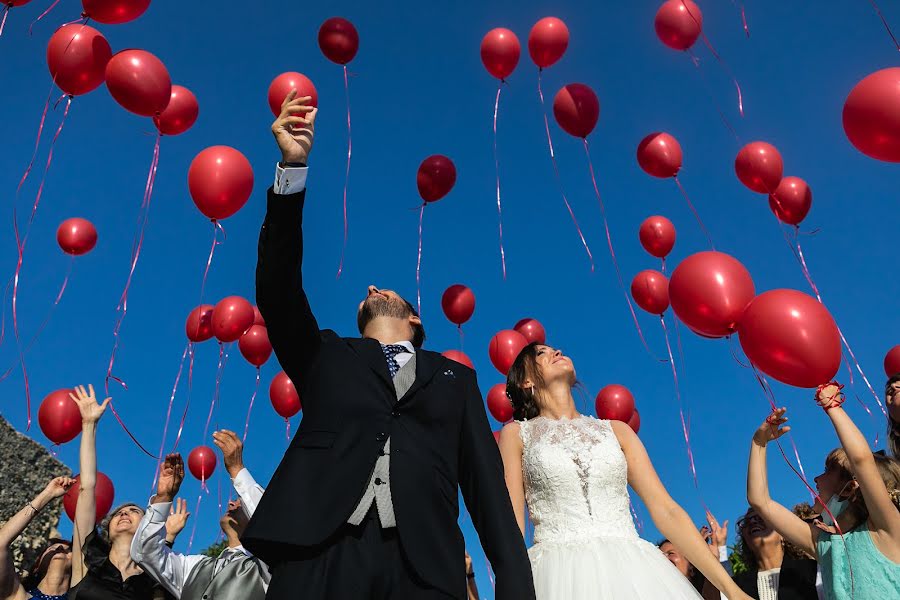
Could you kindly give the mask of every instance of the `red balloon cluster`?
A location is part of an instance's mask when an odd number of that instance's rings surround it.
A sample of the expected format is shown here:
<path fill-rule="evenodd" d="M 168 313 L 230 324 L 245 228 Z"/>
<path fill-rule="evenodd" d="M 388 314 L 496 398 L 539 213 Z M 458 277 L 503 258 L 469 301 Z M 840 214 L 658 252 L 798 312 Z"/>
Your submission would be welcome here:
<path fill-rule="evenodd" d="M 205 304 L 197 307 L 190 312 L 186 320 L 185 329 L 186 335 L 191 342 L 202 342 L 212 338 L 213 334 L 212 325 L 212 317 L 214 309 L 212 305 Z"/>
<path fill-rule="evenodd" d="M 774 194 L 783 178 L 783 161 L 781 155 L 775 147 L 765 142 L 755 141 L 744 146 L 739 152 L 735 160 L 735 170 L 739 180 L 752 191 L 765 194 Z"/>
<path fill-rule="evenodd" d="M 217 458 L 213 449 L 207 446 L 198 446 L 189 453 L 188 460 L 188 469 L 195 478 L 203 482 L 209 480 L 213 473 L 217 464 Z"/>
<path fill-rule="evenodd" d="M 579 83 L 573 83 L 565 86 L 556 94 L 553 104 L 553 110 L 554 116 L 562 129 L 574 137 L 585 138 L 594 130 L 599 118 L 600 107 L 598 98 L 594 91 L 587 85 Z"/>
<path fill-rule="evenodd" d="M 80 411 L 75 401 L 70 396 L 72 389 L 59 389 L 46 396 L 39 407 L 38 416 L 38 422 L 41 430 L 48 439 L 57 445 L 69 442 L 79 435 L 82 429 L 82 421 Z"/>
<path fill-rule="evenodd" d="M 101 522 L 111 509 L 114 501 L 115 491 L 113 484 L 109 477 L 100 471 L 96 472 L 95 493 L 95 519 L 97 523 Z M 80 492 L 80 475 L 76 475 L 74 484 L 66 491 L 63 497 L 63 503 L 64 509 L 69 519 L 74 522 L 76 513 L 77 503 Z"/>
<path fill-rule="evenodd" d="M 663 178 L 675 177 L 681 168 L 683 159 L 682 150 L 679 143 L 672 135 L 662 132 L 654 132 L 645 137 L 638 145 L 637 158 L 639 165 L 646 173 L 654 177 Z"/>
<path fill-rule="evenodd" d="M 299 395 L 294 385 L 288 376 L 282 370 L 273 379 L 270 385 L 269 392 L 271 402 L 276 412 L 285 419 L 289 419 L 298 413 L 302 407 Z"/>
<path fill-rule="evenodd" d="M 321 26 L 318 33 L 318 43 L 321 50 L 326 57 L 333 62 L 342 65 L 349 63 L 357 54 L 359 46 L 359 35 L 354 25 L 349 21 L 340 17 L 333 17 L 326 20 Z"/>
<path fill-rule="evenodd" d="M 690 0 L 666 0 L 659 9 L 655 17 L 654 25 L 657 35 L 661 42 L 670 48 L 677 50 L 686 50 L 694 44 L 701 34 L 703 17 L 700 8 Z"/>
<path fill-rule="evenodd" d="M 523 335 L 528 343 L 546 344 L 546 333 L 545 329 L 541 323 L 535 319 L 531 318 L 525 318 L 516 323 L 514 330 Z"/>
<path fill-rule="evenodd" d="M 257 367 L 261 367 L 268 360 L 272 353 L 273 349 L 269 340 L 266 327 L 262 325 L 251 325 L 249 329 L 239 337 L 239 348 L 241 353 L 248 362 Z"/>
<path fill-rule="evenodd" d="M 471 360 L 466 354 L 461 351 L 455 350 L 448 350 L 442 353 L 442 355 L 447 358 L 470 368 L 474 370 L 474 365 Z"/>
<path fill-rule="evenodd" d="M 66 220 L 61 223 L 57 231 L 57 242 L 61 249 L 66 253 L 75 256 L 83 255 L 91 251 L 95 246 L 97 242 L 98 236 L 96 229 L 92 223 L 86 219 L 74 217 Z"/>
<path fill-rule="evenodd" d="M 159 115 L 154 116 L 154 123 L 161 134 L 166 135 L 178 135 L 190 129 L 197 120 L 199 113 L 199 105 L 196 97 L 188 88 L 178 85 L 172 85 L 169 103 Z"/>
<path fill-rule="evenodd" d="M 473 314 L 475 309 L 475 296 L 471 289 L 458 283 L 447 288 L 443 294 L 441 300 L 442 308 L 447 318 L 453 323 L 460 326 L 469 320 Z"/>
<path fill-rule="evenodd" d="M 99 87 L 105 80 L 107 65 L 112 57 L 112 50 L 106 38 L 97 30 L 89 26 L 78 24 L 69 24 L 61 27 L 51 36 L 47 48 L 47 61 L 49 70 L 55 84 L 65 93 L 72 96 L 83 95 Z"/>
<path fill-rule="evenodd" d="M 528 48 L 532 61 L 541 69 L 547 68 L 559 61 L 567 49 L 569 41 L 569 30 L 563 21 L 554 17 L 546 17 L 539 20 L 531 29 L 528 40 Z"/>
<path fill-rule="evenodd" d="M 482 40 L 480 52 L 482 61 L 487 71 L 494 77 L 503 81 L 513 72 L 517 65 L 521 54 L 521 47 L 518 38 L 511 30 L 504 28 L 495 28 L 487 33 Z"/>
<path fill-rule="evenodd" d="M 634 397 L 626 387 L 618 384 L 610 384 L 601 389 L 595 400 L 595 410 L 598 418 L 606 420 L 617 420 L 628 424 L 637 433 L 640 426 L 640 418 L 636 410 Z"/>
<path fill-rule="evenodd" d="M 900 344 L 890 349 L 886 354 L 884 360 L 884 369 L 887 377 L 890 378 L 897 374 L 900 374 Z"/>
<path fill-rule="evenodd" d="M 261 314 L 261 313 L 256 305 L 253 306 L 254 314 L 254 325 L 259 325 L 266 326 L 265 321 Z"/>
<path fill-rule="evenodd" d="M 82 0 L 83 15 L 97 22 L 107 24 L 122 24 L 138 18 L 146 11 L 150 4 L 150 0 Z"/>
<path fill-rule="evenodd" d="M 651 216 L 644 220 L 639 229 L 639 237 L 642 247 L 650 254 L 658 258 L 666 258 L 673 248 L 676 240 L 676 231 L 672 222 L 668 219 L 662 216 Z"/>
<path fill-rule="evenodd" d="M 812 201 L 812 193 L 807 183 L 799 177 L 788 176 L 783 178 L 774 193 L 769 195 L 769 207 L 782 223 L 798 226 L 807 215 L 811 207 Z"/>
<path fill-rule="evenodd" d="M 172 94 L 172 86 L 170 76 L 164 64 L 154 55 L 144 50 L 130 49 L 116 53 L 108 62 L 105 76 L 107 87 L 111 95 L 123 108 L 138 115 L 154 117 L 161 114 L 169 104 Z"/>
<path fill-rule="evenodd" d="M 302 74 L 297 72 L 285 72 L 275 78 L 271 83 L 268 90 L 268 101 L 271 111 L 277 118 L 281 113 L 281 106 L 288 94 L 293 90 L 297 90 L 297 98 L 307 96 L 311 97 L 310 105 L 314 107 L 318 107 L 318 96 L 317 91 L 313 83 L 309 78 Z"/>
<path fill-rule="evenodd" d="M 502 330 L 495 335 L 491 340 L 489 346 L 489 356 L 492 363 L 495 367 L 502 375 L 506 376 L 515 360 L 524 347 L 529 343 L 525 337 L 517 331 L 513 330 Z"/>
<path fill-rule="evenodd" d="M 229 296 L 218 302 L 213 310 L 211 324 L 212 332 L 219 341 L 225 343 L 236 341 L 253 326 L 254 316 L 253 306 L 245 299 L 239 296 Z"/>
<path fill-rule="evenodd" d="M 513 416 L 513 408 L 510 400 L 506 393 L 506 384 L 500 383 L 493 386 L 489 391 L 487 397 L 487 406 L 492 416 L 501 423 L 505 423 L 511 420 Z"/>
<path fill-rule="evenodd" d="M 429 203 L 439 200 L 448 194 L 455 184 L 457 175 L 455 166 L 451 159 L 442 155 L 432 155 L 423 160 L 418 169 L 416 181 L 419 193 L 424 202 Z"/>
<path fill-rule="evenodd" d="M 201 213 L 212 220 L 221 220 L 233 215 L 244 206 L 252 193 L 254 178 L 252 167 L 246 157 L 239 151 L 228 146 L 220 145 L 204 149 L 193 159 L 188 172 L 188 184 L 191 197 Z"/>
<path fill-rule="evenodd" d="M 668 286 L 668 280 L 664 274 L 654 270 L 643 270 L 635 276 L 631 284 L 631 294 L 637 304 L 644 310 L 651 314 L 662 315 L 668 308 L 670 304 Z"/>
<path fill-rule="evenodd" d="M 843 128 L 848 139 L 857 150 L 874 159 L 889 162 L 900 162 L 900 67 L 893 67 L 876 71 L 863 79 L 852 89 L 845 102 L 842 114 Z"/>

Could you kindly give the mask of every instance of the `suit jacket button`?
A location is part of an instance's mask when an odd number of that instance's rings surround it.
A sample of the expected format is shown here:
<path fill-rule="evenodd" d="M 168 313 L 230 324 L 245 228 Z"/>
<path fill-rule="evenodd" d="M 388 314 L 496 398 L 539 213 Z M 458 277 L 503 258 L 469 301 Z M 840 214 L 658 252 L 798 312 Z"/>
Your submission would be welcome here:
<path fill-rule="evenodd" d="M 395 410 L 390 414 L 394 417 L 399 417 L 400 415 L 399 411 Z"/>
<path fill-rule="evenodd" d="M 374 482 L 376 486 L 377 485 L 380 485 L 384 482 L 379 478 L 375 478 Z"/>

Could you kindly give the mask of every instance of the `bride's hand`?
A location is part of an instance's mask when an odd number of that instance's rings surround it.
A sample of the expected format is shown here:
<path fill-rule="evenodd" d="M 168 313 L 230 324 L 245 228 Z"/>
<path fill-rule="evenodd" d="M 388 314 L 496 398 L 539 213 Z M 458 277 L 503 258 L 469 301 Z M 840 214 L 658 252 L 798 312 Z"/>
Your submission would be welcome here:
<path fill-rule="evenodd" d="M 779 408 L 774 410 L 766 420 L 762 424 L 754 434 L 753 438 L 753 442 L 762 447 L 765 447 L 769 441 L 776 440 L 791 430 L 790 426 L 783 426 L 788 419 L 783 415 L 786 413 L 786 408 Z"/>

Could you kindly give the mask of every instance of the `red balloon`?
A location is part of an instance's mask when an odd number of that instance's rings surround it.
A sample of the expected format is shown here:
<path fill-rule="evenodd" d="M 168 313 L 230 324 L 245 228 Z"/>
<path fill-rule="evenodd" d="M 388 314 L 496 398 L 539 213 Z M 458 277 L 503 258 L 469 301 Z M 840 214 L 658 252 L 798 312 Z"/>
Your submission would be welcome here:
<path fill-rule="evenodd" d="M 668 278 L 660 272 L 653 270 L 645 270 L 638 273 L 633 279 L 631 286 L 631 294 L 637 304 L 644 310 L 652 314 L 661 315 L 669 308 Z"/>
<path fill-rule="evenodd" d="M 290 418 L 297 414 L 302 408 L 300 397 L 293 383 L 282 370 L 273 379 L 270 385 L 269 391 L 270 399 L 275 410 L 278 414 L 286 419 Z"/>
<path fill-rule="evenodd" d="M 165 110 L 160 114 L 154 117 L 154 123 L 161 134 L 166 135 L 178 135 L 190 129 L 197 120 L 199 113 L 199 106 L 195 95 L 188 89 L 179 85 L 173 85 L 170 100 Z"/>
<path fill-rule="evenodd" d="M 49 70 L 55 84 L 65 93 L 74 96 L 83 95 L 95 89 L 105 81 L 107 65 L 112 57 L 112 51 L 108 42 L 100 32 L 89 26 L 78 24 L 71 24 L 60 27 L 50 38 L 47 48 L 47 61 Z"/>
<path fill-rule="evenodd" d="M 780 382 L 799 387 L 811 388 L 831 381 L 841 365 L 841 342 L 837 326 L 827 309 L 815 299 L 799 291 L 787 289 L 778 289 L 761 293 L 747 306 L 739 320 L 737 329 L 741 345 L 748 358 L 762 371 Z"/>
<path fill-rule="evenodd" d="M 215 305 L 212 316 L 212 331 L 218 340 L 225 343 L 236 341 L 253 325 L 254 317 L 253 307 L 247 300 L 239 296 L 228 296 Z"/>
<path fill-rule="evenodd" d="M 212 323 L 212 316 L 215 308 L 212 305 L 205 304 L 197 307 L 190 312 L 186 320 L 185 329 L 186 335 L 191 342 L 202 342 L 208 340 L 213 336 Z"/>
<path fill-rule="evenodd" d="M 24 5 L 30 2 L 32 0 L 4 0 L 3 3 L 11 7 L 23 6 Z"/>
<path fill-rule="evenodd" d="M 121 24 L 134 20 L 143 14 L 149 6 L 151 0 L 82 0 L 84 15 L 97 22 L 108 24 Z"/>
<path fill-rule="evenodd" d="M 586 138 L 593 130 L 598 122 L 600 109 L 599 101 L 593 90 L 586 85 L 578 83 L 565 85 L 555 96 L 553 106 L 553 113 L 560 127 L 569 134 L 581 138 Z"/>
<path fill-rule="evenodd" d="M 92 223 L 85 219 L 76 217 L 65 220 L 60 225 L 57 231 L 57 240 L 61 249 L 68 254 L 76 256 L 84 255 L 92 250 L 95 246 L 97 242 L 98 236 L 96 229 Z"/>
<path fill-rule="evenodd" d="M 499 443 L 500 439 L 500 434 L 501 434 L 500 430 L 495 430 L 497 431 L 493 431 L 493 435 L 495 439 L 496 443 L 500 444 Z"/>
<path fill-rule="evenodd" d="M 261 314 L 257 306 L 255 305 L 253 306 L 254 314 L 254 325 L 259 325 L 266 326 L 264 319 Z"/>
<path fill-rule="evenodd" d="M 41 430 L 47 438 L 55 444 L 62 444 L 73 440 L 82 431 L 82 419 L 78 406 L 69 395 L 73 391 L 70 389 L 59 389 L 46 396 L 39 407 L 38 416 L 38 422 Z"/>
<path fill-rule="evenodd" d="M 198 446 L 189 453 L 188 460 L 188 466 L 189 470 L 194 477 L 201 481 L 209 480 L 214 471 L 217 464 L 217 458 L 213 449 L 207 446 Z"/>
<path fill-rule="evenodd" d="M 501 423 L 505 423 L 511 420 L 513 416 L 513 408 L 510 400 L 506 393 L 506 384 L 500 383 L 493 386 L 489 391 L 487 397 L 487 406 L 492 416 Z"/>
<path fill-rule="evenodd" d="M 676 50 L 686 50 L 694 44 L 701 34 L 703 17 L 700 8 L 690 0 L 667 0 L 659 9 L 656 15 L 654 24 L 657 36 L 666 46 Z"/>
<path fill-rule="evenodd" d="M 502 330 L 495 335 L 491 340 L 489 346 L 489 355 L 492 363 L 502 375 L 506 376 L 508 372 L 518 355 L 528 343 L 527 339 L 519 332 L 512 330 Z"/>
<path fill-rule="evenodd" d="M 900 344 L 890 349 L 887 353 L 884 360 L 884 368 L 887 378 L 893 377 L 896 374 L 900 373 Z"/>
<path fill-rule="evenodd" d="M 254 179 L 252 167 L 246 157 L 239 151 L 228 146 L 212 146 L 200 152 L 191 163 L 188 174 L 188 184 L 191 196 L 195 204 L 204 215 L 213 220 L 221 220 L 234 214 L 242 208 L 252 193 Z"/>
<path fill-rule="evenodd" d="M 781 155 L 775 147 L 765 142 L 757 141 L 745 145 L 739 152 L 735 160 L 735 169 L 738 179 L 747 187 L 754 192 L 769 194 L 775 192 L 783 178 L 783 163 Z"/>
<path fill-rule="evenodd" d="M 632 429 L 638 435 L 641 424 L 641 421 L 639 411 L 635 408 L 634 412 L 631 418 L 626 422 Z"/>
<path fill-rule="evenodd" d="M 269 340 L 266 327 L 259 325 L 253 325 L 239 338 L 239 348 L 241 353 L 248 362 L 255 366 L 260 367 L 268 360 L 272 353 L 273 349 Z"/>
<path fill-rule="evenodd" d="M 845 102 L 842 115 L 843 127 L 846 135 L 851 144 L 864 154 L 875 159 L 888 162 L 900 162 L 900 68 L 894 67 L 877 71 L 864 78 L 852 89 Z"/>
<path fill-rule="evenodd" d="M 523 335 L 528 343 L 546 344 L 546 332 L 542 324 L 534 318 L 525 318 L 516 323 L 514 330 Z"/>
<path fill-rule="evenodd" d="M 639 231 L 639 236 L 640 242 L 644 249 L 650 254 L 658 258 L 665 258 L 671 251 L 674 246 L 676 239 L 676 231 L 672 222 L 663 216 L 651 216 L 644 220 L 641 225 Z"/>
<path fill-rule="evenodd" d="M 807 215 L 811 207 L 812 199 L 812 193 L 807 183 L 801 178 L 790 176 L 782 179 L 774 193 L 769 195 L 769 206 L 773 213 L 783 222 L 790 225 L 799 225 Z"/>
<path fill-rule="evenodd" d="M 456 284 L 451 286 L 443 293 L 441 302 L 444 313 L 451 322 L 458 325 L 462 325 L 470 319 L 475 309 L 475 296 L 471 289 L 461 284 Z"/>
<path fill-rule="evenodd" d="M 359 42 L 359 36 L 357 30 L 351 22 L 343 18 L 333 17 L 326 20 L 319 29 L 318 36 L 318 43 L 321 50 L 328 59 L 338 64 L 345 65 L 351 61 L 358 52 Z"/>
<path fill-rule="evenodd" d="M 530 31 L 528 42 L 529 53 L 534 63 L 541 69 L 546 68 L 556 63 L 563 55 L 568 47 L 569 39 L 569 30 L 562 20 L 554 17 L 545 17 L 537 22 Z"/>
<path fill-rule="evenodd" d="M 281 107 L 288 94 L 293 90 L 297 90 L 297 97 L 311 96 L 311 101 L 310 105 L 314 107 L 318 107 L 318 96 L 317 91 L 312 81 L 304 75 L 296 72 L 285 72 L 275 78 L 271 83 L 268 90 L 268 101 L 271 111 L 277 118 L 281 113 Z M 297 113 L 297 116 L 305 116 L 301 113 Z"/>
<path fill-rule="evenodd" d="M 142 116 L 155 116 L 163 112 L 170 102 L 172 90 L 171 80 L 165 65 L 154 55 L 143 50 L 131 49 L 116 53 L 106 65 L 106 83 L 112 97 L 127 110 Z"/>
<path fill-rule="evenodd" d="M 454 361 L 466 366 L 474 370 L 474 365 L 469 357 L 464 353 L 460 351 L 456 350 L 448 350 L 442 353 L 442 355 L 447 358 Z"/>
<path fill-rule="evenodd" d="M 95 519 L 97 523 L 101 522 L 111 509 L 114 501 L 115 491 L 112 481 L 103 473 L 98 471 L 96 474 L 96 479 L 94 491 L 95 497 Z M 70 520 L 74 522 L 78 498 L 80 493 L 80 475 L 76 475 L 74 484 L 67 490 L 63 497 L 63 505 L 66 513 Z"/>
<path fill-rule="evenodd" d="M 426 158 L 420 165 L 417 172 L 417 186 L 420 195 L 425 202 L 434 202 L 446 196 L 453 187 L 456 181 L 456 169 L 454 164 L 448 157 L 441 155 L 433 155 Z"/>
<path fill-rule="evenodd" d="M 518 64 L 521 52 L 520 42 L 513 32 L 505 28 L 495 28 L 488 32 L 482 40 L 480 52 L 482 61 L 487 71 L 493 76 L 502 81 L 512 73 Z"/>
<path fill-rule="evenodd" d="M 671 305 L 675 313 L 690 329 L 702 336 L 716 338 L 729 335 L 735 331 L 736 324 L 745 308 L 755 296 L 754 284 L 748 271 L 739 261 L 724 253 L 712 251 L 695 253 L 683 260 L 672 273 L 669 285 Z"/>
<path fill-rule="evenodd" d="M 616 420 L 628 423 L 635 411 L 635 403 L 634 398 L 630 391 L 624 386 L 617 384 L 610 384 L 601 389 L 596 398 L 595 407 L 598 418 L 606 420 Z"/>
<path fill-rule="evenodd" d="M 640 166 L 645 172 L 654 177 L 663 178 L 675 177 L 682 166 L 682 151 L 678 142 L 672 135 L 662 132 L 656 132 L 648 135 L 640 142 L 637 151 L 637 159 Z"/>

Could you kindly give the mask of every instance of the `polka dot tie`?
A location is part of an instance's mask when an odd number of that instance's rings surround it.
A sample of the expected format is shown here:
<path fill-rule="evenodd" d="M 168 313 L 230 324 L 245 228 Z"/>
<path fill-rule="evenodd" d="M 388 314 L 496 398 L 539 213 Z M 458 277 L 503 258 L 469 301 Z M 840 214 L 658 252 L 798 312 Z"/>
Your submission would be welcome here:
<path fill-rule="evenodd" d="M 382 345 L 382 349 L 386 359 L 392 380 L 396 375 L 400 368 L 400 366 L 396 358 L 397 354 L 409 353 L 409 350 L 404 346 L 396 344 L 389 345 Z"/>

